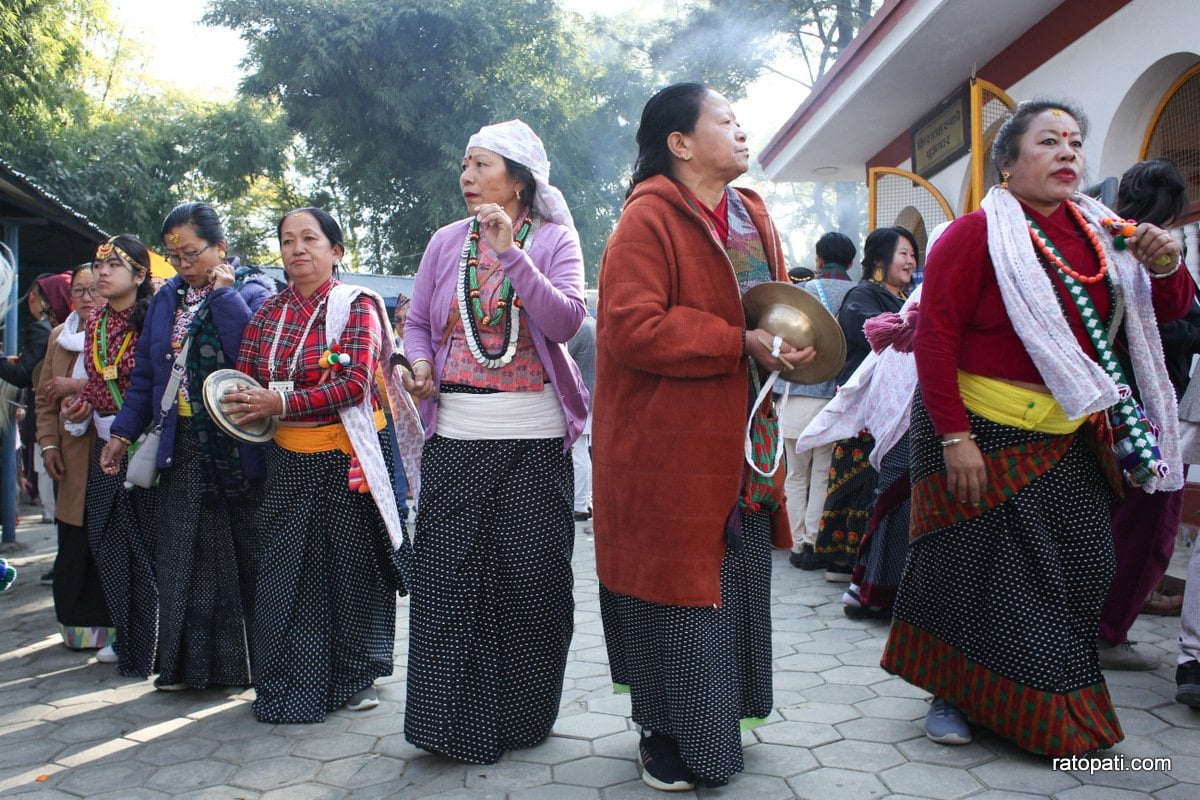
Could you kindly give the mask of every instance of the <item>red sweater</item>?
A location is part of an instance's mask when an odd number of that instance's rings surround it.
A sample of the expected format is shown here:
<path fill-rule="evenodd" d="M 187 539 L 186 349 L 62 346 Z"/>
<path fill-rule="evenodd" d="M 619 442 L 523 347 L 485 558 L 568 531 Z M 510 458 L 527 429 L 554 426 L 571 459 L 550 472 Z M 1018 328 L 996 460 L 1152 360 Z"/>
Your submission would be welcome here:
<path fill-rule="evenodd" d="M 985 212 L 980 210 L 957 219 L 944 233 L 928 256 L 914 351 L 922 395 L 938 434 L 965 431 L 970 428 L 957 383 L 957 370 L 989 377 L 1039 384 L 1046 383 L 1010 322 L 988 250 Z M 1025 207 L 1073 270 L 1085 276 L 1098 274 L 1100 263 L 1083 233 L 1062 206 L 1047 218 Z M 1193 300 L 1194 287 L 1186 270 L 1181 268 L 1172 278 L 1151 281 L 1155 313 L 1159 323 L 1184 317 Z M 1052 280 L 1071 328 L 1084 352 L 1093 358 L 1097 357 L 1079 312 L 1057 270 L 1051 270 Z M 1107 320 L 1112 310 L 1112 297 L 1105 280 L 1087 286 L 1098 312 Z"/>

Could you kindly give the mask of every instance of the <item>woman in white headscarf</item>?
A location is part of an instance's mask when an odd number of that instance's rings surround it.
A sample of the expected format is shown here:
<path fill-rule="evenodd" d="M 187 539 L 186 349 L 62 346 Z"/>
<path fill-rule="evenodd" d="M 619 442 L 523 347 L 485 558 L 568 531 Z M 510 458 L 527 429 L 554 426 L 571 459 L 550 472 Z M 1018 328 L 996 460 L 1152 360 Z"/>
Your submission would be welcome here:
<path fill-rule="evenodd" d="M 430 241 L 419 267 L 403 340 L 413 370 L 405 385 L 418 400 L 426 433 L 414 550 L 405 735 L 417 747 L 464 761 L 493 764 L 505 751 L 536 745 L 548 736 L 556 719 L 573 622 L 571 561 L 574 537 L 571 445 L 581 432 L 588 410 L 586 390 L 565 346 L 585 317 L 583 262 L 578 237 L 561 192 L 549 184 L 549 165 L 542 142 L 524 122 L 514 120 L 484 127 L 470 139 L 461 165 L 460 188 L 470 216 L 439 229 Z"/>

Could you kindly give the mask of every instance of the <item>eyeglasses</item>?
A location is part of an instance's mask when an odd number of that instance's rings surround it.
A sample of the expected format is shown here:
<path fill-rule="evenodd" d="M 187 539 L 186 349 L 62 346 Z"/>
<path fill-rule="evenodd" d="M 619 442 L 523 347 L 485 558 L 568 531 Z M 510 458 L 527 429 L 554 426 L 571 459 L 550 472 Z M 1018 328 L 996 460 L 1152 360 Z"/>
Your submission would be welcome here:
<path fill-rule="evenodd" d="M 73 287 L 70 292 L 72 297 L 82 298 L 85 294 L 94 298 L 100 296 L 100 292 L 98 288 L 93 286 L 94 287 Z"/>
<path fill-rule="evenodd" d="M 191 253 L 174 253 L 166 255 L 166 259 L 173 267 L 178 267 L 183 264 L 194 265 L 202 253 L 214 246 L 210 243 L 198 251 Z"/>

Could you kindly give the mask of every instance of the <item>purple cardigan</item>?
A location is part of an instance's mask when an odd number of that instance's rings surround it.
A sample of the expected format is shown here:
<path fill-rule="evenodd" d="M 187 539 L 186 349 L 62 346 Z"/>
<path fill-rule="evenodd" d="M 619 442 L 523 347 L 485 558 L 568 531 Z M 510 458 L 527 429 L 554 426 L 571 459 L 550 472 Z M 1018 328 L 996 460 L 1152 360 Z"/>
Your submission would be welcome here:
<path fill-rule="evenodd" d="M 528 253 L 513 246 L 500 256 L 501 263 L 519 298 L 539 357 L 560 400 L 567 422 L 566 451 L 581 433 L 588 413 L 588 397 L 577 366 L 567 352 L 566 343 L 578 330 L 586 313 L 582 253 L 576 231 L 565 226 L 543 222 L 534 235 Z M 450 343 L 438 346 L 449 319 L 462 249 L 471 219 L 466 218 L 438 229 L 425 250 L 414 285 L 414 293 L 404 331 L 405 352 L 409 360 L 428 359 L 433 363 L 433 377 L 439 385 Z M 427 439 L 436 432 L 437 396 L 418 402 Z"/>

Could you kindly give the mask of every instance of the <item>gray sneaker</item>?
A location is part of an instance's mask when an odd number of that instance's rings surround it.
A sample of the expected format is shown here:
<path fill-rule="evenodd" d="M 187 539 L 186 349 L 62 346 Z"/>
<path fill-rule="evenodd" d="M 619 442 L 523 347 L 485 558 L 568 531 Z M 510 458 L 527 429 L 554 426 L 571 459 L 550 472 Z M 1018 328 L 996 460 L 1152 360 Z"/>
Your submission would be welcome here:
<path fill-rule="evenodd" d="M 1135 642 L 1127 641 L 1119 644 L 1099 640 L 1098 645 L 1099 666 L 1104 670 L 1143 671 L 1155 670 L 1159 665 L 1159 659 L 1138 650 L 1135 646 Z"/>
<path fill-rule="evenodd" d="M 378 695 L 375 686 L 371 685 L 355 693 L 346 703 L 345 708 L 352 711 L 361 711 L 371 709 L 377 707 L 379 703 Z"/>

